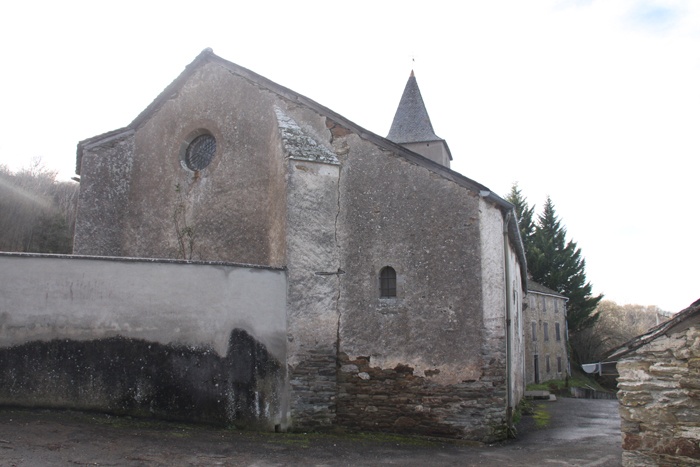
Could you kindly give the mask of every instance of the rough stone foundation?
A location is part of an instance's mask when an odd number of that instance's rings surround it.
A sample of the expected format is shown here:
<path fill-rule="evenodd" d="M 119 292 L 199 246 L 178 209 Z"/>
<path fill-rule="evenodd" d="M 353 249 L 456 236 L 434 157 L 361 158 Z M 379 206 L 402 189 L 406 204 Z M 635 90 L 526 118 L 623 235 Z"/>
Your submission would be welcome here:
<path fill-rule="evenodd" d="M 464 382 L 453 385 L 441 385 L 430 381 L 429 377 L 415 376 L 410 366 L 398 365 L 391 370 L 371 366 L 369 357 L 348 358 L 344 353 L 339 358 L 337 416 L 338 424 L 352 429 L 459 438 L 488 442 L 502 438 L 505 431 L 505 392 L 489 382 L 477 381 Z"/>
<path fill-rule="evenodd" d="M 296 431 L 308 429 L 321 430 L 329 428 L 333 425 L 336 414 L 336 360 L 335 349 L 308 351 L 303 361 L 289 370 L 289 378 L 292 391 L 291 402 L 291 428 Z"/>

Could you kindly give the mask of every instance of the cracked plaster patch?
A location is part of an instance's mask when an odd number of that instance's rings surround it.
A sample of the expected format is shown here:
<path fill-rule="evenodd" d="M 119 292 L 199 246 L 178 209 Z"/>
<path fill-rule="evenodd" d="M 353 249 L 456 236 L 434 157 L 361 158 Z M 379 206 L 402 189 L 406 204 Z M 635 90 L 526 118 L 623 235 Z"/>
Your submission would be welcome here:
<path fill-rule="evenodd" d="M 299 126 L 295 120 L 286 114 L 280 108 L 275 107 L 278 124 L 284 147 L 291 158 L 295 159 L 335 164 L 340 164 L 335 154 L 309 135 Z"/>

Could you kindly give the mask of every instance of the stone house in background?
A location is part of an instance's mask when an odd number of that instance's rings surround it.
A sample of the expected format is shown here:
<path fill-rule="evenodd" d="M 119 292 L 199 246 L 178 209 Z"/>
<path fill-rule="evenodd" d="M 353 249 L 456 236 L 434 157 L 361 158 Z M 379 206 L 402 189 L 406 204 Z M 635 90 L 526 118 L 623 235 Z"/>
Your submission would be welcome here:
<path fill-rule="evenodd" d="M 623 442 L 623 466 L 670 465 L 700 465 L 700 299 L 672 318 L 610 352 L 605 361 L 617 363 L 618 379 L 618 394 Z"/>
<path fill-rule="evenodd" d="M 563 379 L 570 374 L 568 351 L 568 333 L 566 309 L 566 297 L 530 279 L 528 283 L 528 292 L 525 300 L 523 324 L 525 339 L 525 362 L 526 384 L 536 384 L 556 379 Z"/>
<path fill-rule="evenodd" d="M 197 266 L 222 270 L 222 284 L 235 279 L 227 267 L 250 267 L 246 281 L 266 270 L 272 284 L 284 273 L 283 332 L 265 330 L 265 317 L 249 315 L 261 285 L 233 293 L 227 288 L 193 287 L 171 306 L 186 304 L 192 312 L 169 317 L 151 297 L 148 305 L 163 316 L 159 337 L 164 343 L 202 350 L 216 365 L 216 374 L 167 347 L 157 365 L 142 365 L 132 387 L 117 396 L 125 413 L 146 413 L 156 397 L 168 397 L 170 407 L 185 399 L 191 412 L 205 404 L 209 413 L 222 413 L 226 423 L 241 423 L 240 415 L 267 429 L 321 429 L 335 426 L 490 441 L 504 437 L 524 388 L 522 304 L 527 282 L 525 258 L 513 207 L 481 184 L 449 169 L 450 151 L 445 141 L 435 135 L 413 73 L 409 78 L 388 139 L 373 134 L 322 105 L 221 58 L 207 48 L 128 126 L 79 142 L 77 156 L 80 192 L 73 253 L 82 257 L 152 258 L 154 264 L 128 269 L 147 271 L 172 290 Z M 142 349 L 156 330 L 140 324 L 149 315 L 115 307 L 117 315 L 91 321 L 96 340 L 128 334 Z M 61 398 L 63 406 L 79 408 L 97 381 L 110 380 L 103 372 L 126 371 L 115 363 L 107 370 L 95 364 L 90 382 Z M 49 326 L 59 354 L 75 359 L 69 315 L 59 326 Z M 124 283 L 146 298 L 149 293 L 137 279 Z M 176 368 L 164 389 L 159 367 Z M 72 303 L 75 287 L 63 284 L 62 300 Z M 191 290 L 202 290 L 207 299 L 198 309 Z M 213 333 L 223 344 L 213 347 L 203 336 Z M 94 267 L 109 277 L 109 262 Z M 196 365 L 197 382 L 180 380 L 191 374 Z M 119 352 L 128 351 L 132 341 L 123 341 Z M 249 311 L 239 319 L 238 302 Z M 94 396 L 91 408 L 100 407 L 100 397 Z M 83 328 L 80 339 L 87 339 L 90 329 Z M 227 335 L 231 354 L 224 356 Z M 102 323 L 119 321 L 110 328 Z M 111 293 L 99 293 L 107 301 Z"/>

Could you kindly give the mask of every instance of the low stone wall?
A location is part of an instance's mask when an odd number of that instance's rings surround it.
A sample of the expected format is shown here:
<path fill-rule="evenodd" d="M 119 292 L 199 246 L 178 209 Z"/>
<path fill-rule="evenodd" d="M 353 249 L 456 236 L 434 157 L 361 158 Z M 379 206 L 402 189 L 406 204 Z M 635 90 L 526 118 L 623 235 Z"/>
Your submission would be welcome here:
<path fill-rule="evenodd" d="M 286 384 L 286 276 L 283 270 L 230 264 L 1 253 L 0 258 L 0 405 L 72 408 L 272 429 L 285 426 L 288 407 Z"/>
<path fill-rule="evenodd" d="M 700 329 L 695 326 L 669 336 L 662 336 L 636 350 L 634 354 L 616 363 L 620 376 L 618 381 L 623 448 L 623 466 L 660 465 L 700 465 Z"/>
<path fill-rule="evenodd" d="M 443 385 L 430 381 L 430 377 L 415 376 L 412 367 L 400 365 L 393 369 L 383 369 L 372 366 L 369 358 L 361 357 L 352 360 L 342 353 L 339 360 L 337 411 L 337 424 L 354 429 L 368 431 L 377 431 L 458 438 L 487 442 L 505 438 L 506 431 L 505 408 L 505 385 L 496 386 L 493 382 L 479 381 L 463 382 L 451 385 Z"/>

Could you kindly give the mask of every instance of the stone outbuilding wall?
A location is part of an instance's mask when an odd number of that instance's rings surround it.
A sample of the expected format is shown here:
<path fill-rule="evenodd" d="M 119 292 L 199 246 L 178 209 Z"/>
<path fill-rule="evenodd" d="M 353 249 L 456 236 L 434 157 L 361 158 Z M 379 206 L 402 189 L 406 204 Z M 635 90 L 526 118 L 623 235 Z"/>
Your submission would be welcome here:
<path fill-rule="evenodd" d="M 623 466 L 674 465 L 700 465 L 700 306 L 696 304 L 678 314 L 673 318 L 612 352 L 607 360 L 617 362 L 621 424 L 623 440 Z"/>

